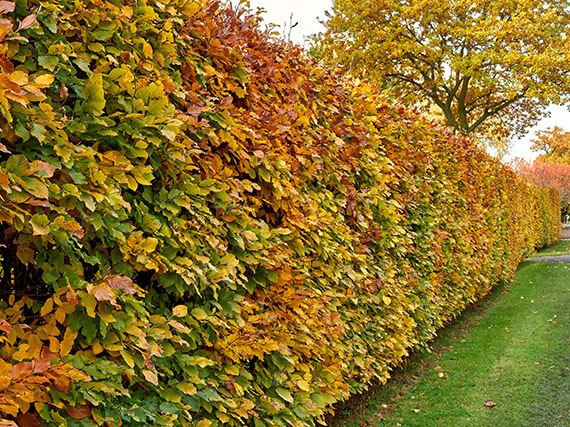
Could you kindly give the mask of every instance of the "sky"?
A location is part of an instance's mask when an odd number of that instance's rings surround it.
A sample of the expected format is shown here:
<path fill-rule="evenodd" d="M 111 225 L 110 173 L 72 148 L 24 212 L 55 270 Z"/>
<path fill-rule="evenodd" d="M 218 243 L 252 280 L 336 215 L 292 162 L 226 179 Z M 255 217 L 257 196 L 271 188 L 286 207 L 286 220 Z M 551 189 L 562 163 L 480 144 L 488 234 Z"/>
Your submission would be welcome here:
<path fill-rule="evenodd" d="M 297 26 L 291 30 L 291 40 L 304 46 L 304 38 L 308 35 L 322 31 L 323 27 L 319 23 L 317 17 L 324 19 L 325 11 L 332 8 L 333 0 L 249 0 L 252 8 L 262 7 L 266 11 L 263 16 L 266 23 L 280 26 L 279 30 L 282 34 L 285 21 L 289 27 L 291 13 L 293 16 L 293 24 L 298 22 Z M 531 129 L 527 135 L 520 139 L 512 140 L 511 148 L 504 160 L 507 161 L 515 157 L 521 157 L 532 161 L 539 153 L 530 151 L 531 141 L 534 137 L 534 133 L 538 130 L 543 130 L 549 127 L 559 126 L 566 131 L 570 131 L 570 113 L 565 106 L 553 106 L 548 109 L 552 117 L 543 119 L 537 126 Z M 240 0 L 232 0 L 232 3 L 238 3 Z"/>

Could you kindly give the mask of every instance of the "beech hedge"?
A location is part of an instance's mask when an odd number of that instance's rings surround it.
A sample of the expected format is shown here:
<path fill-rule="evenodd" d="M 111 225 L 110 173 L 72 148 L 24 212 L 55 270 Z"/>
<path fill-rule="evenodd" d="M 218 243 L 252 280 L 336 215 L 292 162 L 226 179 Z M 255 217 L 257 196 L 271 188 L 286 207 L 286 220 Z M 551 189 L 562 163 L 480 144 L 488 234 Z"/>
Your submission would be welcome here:
<path fill-rule="evenodd" d="M 475 141 L 451 133 L 413 111 L 384 98 L 374 87 L 321 67 L 297 47 L 274 40 L 259 28 L 259 16 L 201 0 L 17 0 L 0 2 L 0 426 L 200 426 L 295 426 L 321 424 L 334 403 L 362 391 L 373 379 L 385 380 L 412 348 L 426 344 L 442 326 L 500 281 L 509 281 L 521 260 L 538 246 L 552 244 L 560 234 L 559 201 L 555 192 L 530 188 L 509 169 L 478 148 Z"/>

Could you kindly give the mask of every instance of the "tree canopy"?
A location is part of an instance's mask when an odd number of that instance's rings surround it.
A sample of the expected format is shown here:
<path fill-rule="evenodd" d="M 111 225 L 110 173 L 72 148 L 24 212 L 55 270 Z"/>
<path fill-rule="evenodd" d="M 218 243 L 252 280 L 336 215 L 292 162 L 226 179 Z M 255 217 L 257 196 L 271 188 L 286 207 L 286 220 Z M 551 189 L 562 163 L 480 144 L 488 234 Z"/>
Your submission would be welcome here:
<path fill-rule="evenodd" d="M 570 132 L 566 132 L 561 128 L 557 126 L 536 132 L 535 137 L 532 141 L 533 144 L 531 148 L 534 151 L 541 152 L 538 158 L 543 161 L 551 163 L 567 164 L 570 165 Z"/>
<path fill-rule="evenodd" d="M 429 0 L 335 0 L 333 8 L 324 21 L 326 31 L 316 37 L 316 52 L 327 62 L 341 65 L 357 76 L 369 78 L 402 99 L 427 109 L 439 109 L 449 125 L 456 131 L 505 141 L 509 137 L 521 135 L 544 115 L 544 108 L 551 103 L 564 103 L 568 97 L 570 79 L 567 73 L 570 56 L 570 3 L 566 1 L 513 0 L 443 0 L 436 2 Z"/>

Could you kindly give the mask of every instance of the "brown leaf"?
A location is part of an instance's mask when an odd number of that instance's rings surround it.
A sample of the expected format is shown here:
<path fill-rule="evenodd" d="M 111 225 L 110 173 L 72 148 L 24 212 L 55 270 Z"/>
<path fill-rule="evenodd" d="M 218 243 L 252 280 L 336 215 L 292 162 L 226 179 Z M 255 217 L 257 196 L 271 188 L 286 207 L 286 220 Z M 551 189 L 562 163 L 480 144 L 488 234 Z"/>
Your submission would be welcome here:
<path fill-rule="evenodd" d="M 9 13 L 14 11 L 15 7 L 15 3 L 10 1 L 0 1 L 0 14 Z"/>
<path fill-rule="evenodd" d="M 227 106 L 233 103 L 233 97 L 231 96 L 230 96 L 223 98 L 220 102 L 220 106 Z"/>
<path fill-rule="evenodd" d="M 43 177 L 47 178 L 51 178 L 56 170 L 57 170 L 57 168 L 49 163 L 43 161 L 35 160 L 37 161 L 32 162 L 30 166 L 30 169 L 36 174 Z"/>
<path fill-rule="evenodd" d="M 72 306 L 76 306 L 79 302 L 80 301 L 79 298 L 75 292 L 72 292 L 71 290 L 66 293 L 66 299 L 68 303 Z"/>
<path fill-rule="evenodd" d="M 86 405 L 84 405 L 80 407 L 66 407 L 66 411 L 70 417 L 74 418 L 75 419 L 80 419 L 88 417 L 92 416 L 91 415 L 91 411 L 90 406 Z"/>
<path fill-rule="evenodd" d="M 37 427 L 40 425 L 40 421 L 37 415 L 35 414 L 25 413 L 27 414 L 20 414 L 17 418 L 17 422 L 19 427 Z"/>
<path fill-rule="evenodd" d="M 486 401 L 484 405 L 484 406 L 488 407 L 492 407 L 496 406 L 496 403 L 491 401 Z"/>
<path fill-rule="evenodd" d="M 119 289 L 123 290 L 125 294 L 130 295 L 135 294 L 136 292 L 133 281 L 129 277 L 116 275 L 114 275 L 109 277 L 106 281 L 112 289 Z"/>
<path fill-rule="evenodd" d="M 33 372 L 36 373 L 42 373 L 46 371 L 50 366 L 50 359 L 44 358 L 40 358 L 42 359 L 37 359 L 32 361 L 33 367 Z"/>
<path fill-rule="evenodd" d="M 18 31 L 26 29 L 31 27 L 36 20 L 37 15 L 35 13 L 27 16 L 21 21 L 17 30 Z"/>
<path fill-rule="evenodd" d="M 44 207 L 49 208 L 51 205 L 51 203 L 47 200 L 32 199 L 26 203 L 33 206 Z"/>
<path fill-rule="evenodd" d="M 106 301 L 110 302 L 114 304 L 115 302 L 115 296 L 108 284 L 106 282 L 96 285 L 88 285 L 87 288 L 88 293 L 94 296 L 97 301 Z"/>
<path fill-rule="evenodd" d="M 68 90 L 64 83 L 61 87 L 60 90 L 60 97 L 63 99 L 61 100 L 66 100 L 68 97 Z"/>

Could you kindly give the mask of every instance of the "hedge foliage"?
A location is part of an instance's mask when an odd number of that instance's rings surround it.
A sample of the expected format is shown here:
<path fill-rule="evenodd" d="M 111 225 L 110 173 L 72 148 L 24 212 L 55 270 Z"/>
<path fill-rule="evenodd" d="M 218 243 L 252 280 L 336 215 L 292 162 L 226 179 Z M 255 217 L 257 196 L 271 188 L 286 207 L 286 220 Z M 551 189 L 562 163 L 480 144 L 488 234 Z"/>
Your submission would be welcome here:
<path fill-rule="evenodd" d="M 554 242 L 560 233 L 556 194 L 528 187 L 512 171 L 481 151 L 473 141 L 451 134 L 417 114 L 383 99 L 374 88 L 320 67 L 296 47 L 273 41 L 257 28 L 259 18 L 223 9 L 218 3 L 186 0 L 0 0 L 0 295 L 0 426 L 274 425 L 310 425 L 322 421 L 332 404 L 362 390 L 375 378 L 383 381 L 411 348 L 427 343 L 441 326 L 501 280 L 509 280 L 520 261 L 537 246 Z"/>

